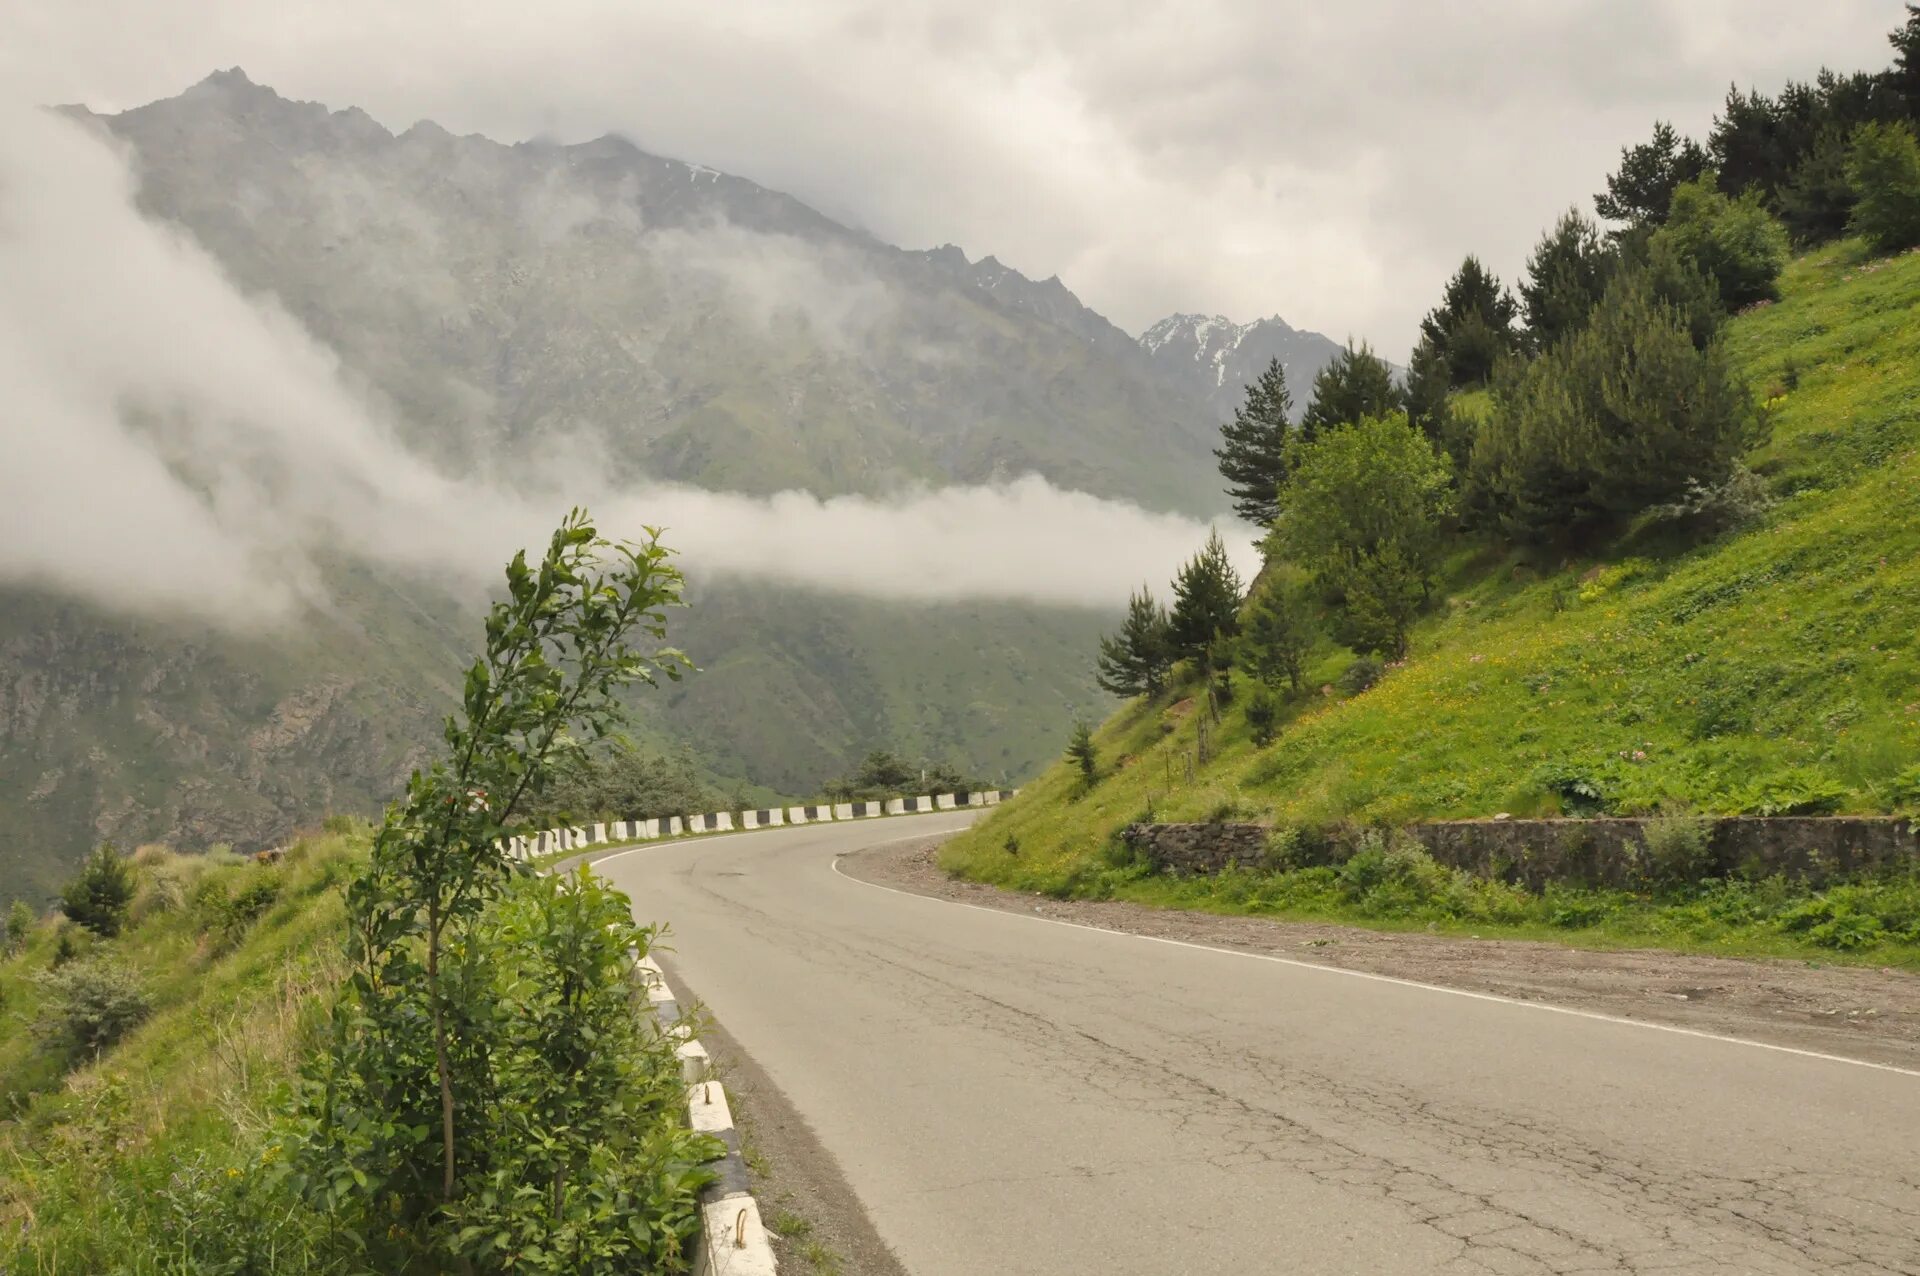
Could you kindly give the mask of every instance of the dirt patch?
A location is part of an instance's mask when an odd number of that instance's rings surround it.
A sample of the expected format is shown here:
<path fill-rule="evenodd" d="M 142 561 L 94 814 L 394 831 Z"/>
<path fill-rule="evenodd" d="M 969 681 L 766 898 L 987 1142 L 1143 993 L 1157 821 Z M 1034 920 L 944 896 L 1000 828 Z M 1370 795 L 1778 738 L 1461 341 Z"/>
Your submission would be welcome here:
<path fill-rule="evenodd" d="M 778 1086 L 710 1016 L 702 1019 L 699 1035 L 726 1090 L 747 1163 L 749 1183 L 771 1234 L 781 1272 L 804 1276 L 907 1276 L 906 1270 L 878 1234 L 835 1161 Z M 691 1007 L 698 999 L 668 957 L 659 955 L 671 985 Z"/>
<path fill-rule="evenodd" d="M 842 857 L 840 870 L 866 881 L 943 899 L 1150 936 L 1264 953 L 1336 968 L 1361 971 L 1911 1068 L 1920 1068 L 1920 976 L 1888 968 L 1828 965 L 1808 961 L 1722 958 L 1649 949 L 1593 950 L 1533 941 L 1371 930 L 1354 926 L 1219 915 L 1112 901 L 1064 901 L 951 878 L 933 862 L 940 838 L 878 847 Z"/>

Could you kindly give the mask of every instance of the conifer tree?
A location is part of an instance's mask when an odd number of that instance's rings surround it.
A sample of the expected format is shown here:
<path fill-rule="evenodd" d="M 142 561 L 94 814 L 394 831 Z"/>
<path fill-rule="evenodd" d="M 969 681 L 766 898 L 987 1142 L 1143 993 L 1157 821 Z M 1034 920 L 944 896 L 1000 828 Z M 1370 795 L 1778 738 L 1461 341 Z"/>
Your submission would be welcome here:
<path fill-rule="evenodd" d="M 1285 476 L 1285 451 L 1291 426 L 1292 403 L 1281 364 L 1275 357 L 1260 377 L 1246 388 L 1245 402 L 1235 410 L 1234 419 L 1222 426 L 1222 445 L 1214 451 L 1236 513 L 1249 522 L 1262 526 L 1270 525 L 1277 513 L 1277 492 Z"/>
<path fill-rule="evenodd" d="M 1518 285 L 1529 347 L 1535 351 L 1545 350 L 1584 325 L 1603 294 L 1612 255 L 1602 241 L 1598 227 L 1570 208 L 1539 242 L 1527 262 L 1525 278 Z"/>
<path fill-rule="evenodd" d="M 1242 619 L 1243 664 L 1266 688 L 1277 688 L 1284 680 L 1296 693 L 1303 688 L 1305 659 L 1314 639 L 1313 615 L 1304 596 L 1298 589 L 1273 584 L 1257 596 Z"/>
<path fill-rule="evenodd" d="M 1894 66 L 1887 72 L 1887 79 L 1904 102 L 1910 117 L 1920 119 L 1920 6 L 1909 2 L 1905 7 L 1907 15 L 1906 21 L 1889 35 L 1889 42 L 1895 50 Z"/>
<path fill-rule="evenodd" d="M 1517 345 L 1513 324 L 1518 308 L 1512 294 L 1471 254 L 1447 284 L 1440 306 L 1428 313 L 1421 323 L 1422 338 L 1440 352 L 1447 368 L 1451 387 L 1479 386 L 1488 382 L 1498 361 Z"/>
<path fill-rule="evenodd" d="M 1311 401 L 1301 421 L 1299 436 L 1305 441 L 1333 428 L 1390 413 L 1400 406 L 1401 394 L 1393 379 L 1392 368 L 1363 342 L 1356 347 L 1352 341 L 1314 378 Z"/>
<path fill-rule="evenodd" d="M 1607 190 L 1593 197 L 1598 214 L 1606 221 L 1624 223 L 1627 230 L 1664 223 L 1675 188 L 1698 177 L 1708 169 L 1708 155 L 1697 143 L 1680 137 L 1669 122 L 1656 122 L 1651 141 L 1622 149 L 1621 167 L 1607 178 Z"/>
<path fill-rule="evenodd" d="M 1216 530 L 1211 532 L 1203 549 L 1179 571 L 1173 586 L 1175 601 L 1171 617 L 1171 632 L 1174 653 L 1181 658 L 1200 659 L 1219 638 L 1230 638 L 1237 633 L 1237 615 L 1243 586 L 1227 555 L 1223 541 Z"/>
<path fill-rule="evenodd" d="M 1173 658 L 1169 618 L 1164 608 L 1153 600 L 1150 590 L 1145 587 L 1130 596 L 1128 615 L 1119 633 L 1101 638 L 1097 672 L 1097 683 L 1109 693 L 1126 697 L 1156 693 L 1164 686 Z"/>
<path fill-rule="evenodd" d="M 1850 229 L 1864 236 L 1875 252 L 1892 254 L 1920 244 L 1920 146 L 1912 129 L 1905 122 L 1889 125 L 1867 124 L 1856 133 L 1847 161 L 1848 181 L 1859 197 L 1850 217 Z"/>
<path fill-rule="evenodd" d="M 1083 783 L 1091 785 L 1097 777 L 1097 754 L 1090 727 L 1084 721 L 1076 722 L 1067 751 L 1067 756 L 1080 770 Z"/>
<path fill-rule="evenodd" d="M 1726 480 L 1740 454 L 1756 441 L 1758 421 L 1752 403 L 1717 342 L 1697 346 L 1685 314 L 1663 299 L 1652 273 L 1633 269 L 1615 279 L 1587 327 L 1496 386 L 1494 413 L 1476 438 L 1468 484 L 1479 505 L 1495 510 L 1508 532 L 1541 540 L 1556 540 L 1675 499 L 1693 482 L 1709 488 Z"/>
<path fill-rule="evenodd" d="M 1410 357 L 1404 393 L 1405 407 L 1409 420 L 1434 446 L 1452 459 L 1456 467 L 1463 465 L 1471 444 L 1471 422 L 1454 411 L 1450 402 L 1450 378 L 1444 357 L 1436 346 L 1423 337 L 1416 345 Z"/>

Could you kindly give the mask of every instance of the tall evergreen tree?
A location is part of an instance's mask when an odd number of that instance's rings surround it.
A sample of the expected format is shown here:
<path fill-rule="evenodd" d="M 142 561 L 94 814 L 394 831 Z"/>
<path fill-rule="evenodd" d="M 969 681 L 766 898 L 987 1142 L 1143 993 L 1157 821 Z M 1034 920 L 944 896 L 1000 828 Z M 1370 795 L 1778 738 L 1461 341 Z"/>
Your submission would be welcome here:
<path fill-rule="evenodd" d="M 1886 78 L 1905 104 L 1908 116 L 1920 120 L 1920 5 L 1909 3 L 1905 6 L 1907 15 L 1906 22 L 1889 35 L 1889 41 L 1895 50 L 1894 66 L 1886 73 Z"/>
<path fill-rule="evenodd" d="M 1311 402 L 1302 417 L 1299 433 L 1303 441 L 1338 426 L 1388 414 L 1400 407 L 1401 397 L 1389 364 L 1374 354 L 1365 342 L 1356 345 L 1351 341 L 1314 379 Z"/>
<path fill-rule="evenodd" d="M 1831 124 L 1823 128 L 1775 196 L 1780 218 L 1794 240 L 1802 245 L 1823 243 L 1844 235 L 1857 198 L 1848 176 L 1848 133 L 1839 125 Z"/>
<path fill-rule="evenodd" d="M 1451 414 L 1448 406 L 1450 379 L 1444 358 L 1439 349 L 1423 336 L 1416 344 L 1410 356 L 1404 394 L 1405 407 L 1411 422 L 1436 444 L 1449 433 Z"/>
<path fill-rule="evenodd" d="M 1312 612 L 1301 589 L 1276 583 L 1268 585 L 1254 600 L 1243 617 L 1241 640 L 1244 654 L 1241 663 L 1266 687 L 1277 688 L 1283 680 L 1296 692 L 1303 688 L 1306 656 L 1315 638 Z"/>
<path fill-rule="evenodd" d="M 1612 254 L 1602 240 L 1598 227 L 1571 208 L 1540 241 L 1529 258 L 1519 290 L 1529 348 L 1543 351 L 1584 325 L 1603 294 Z"/>
<path fill-rule="evenodd" d="M 1202 550 L 1179 571 L 1173 585 L 1175 603 L 1169 621 L 1175 655 L 1196 660 L 1205 656 L 1218 639 L 1232 637 L 1238 632 L 1237 620 L 1242 584 L 1228 557 L 1219 533 L 1213 530 Z"/>
<path fill-rule="evenodd" d="M 1855 136 L 1848 159 L 1848 179 L 1859 198 L 1850 218 L 1850 228 L 1864 236 L 1875 252 L 1894 253 L 1920 244 L 1920 146 L 1911 128 L 1904 122 L 1892 125 L 1870 124 L 1862 127 Z"/>
<path fill-rule="evenodd" d="M 1277 492 L 1285 477 L 1285 452 L 1291 427 L 1292 403 L 1282 366 L 1276 357 L 1253 383 L 1247 385 L 1244 403 L 1235 410 L 1234 419 L 1222 426 L 1222 445 L 1214 451 L 1236 513 L 1249 522 L 1262 526 L 1270 525 L 1278 511 Z"/>
<path fill-rule="evenodd" d="M 1696 178 L 1708 168 L 1708 155 L 1697 143 L 1680 137 L 1669 122 L 1656 122 L 1651 141 L 1622 149 L 1621 167 L 1607 178 L 1607 190 L 1593 197 L 1598 214 L 1606 221 L 1624 223 L 1627 229 L 1664 223 L 1675 187 Z"/>
<path fill-rule="evenodd" d="M 1126 697 L 1157 693 L 1165 683 L 1173 658 L 1170 621 L 1165 609 L 1154 600 L 1149 589 L 1144 588 L 1130 596 L 1128 615 L 1119 633 L 1101 638 L 1097 670 L 1097 683 L 1109 693 Z"/>
<path fill-rule="evenodd" d="M 1488 382 L 1498 361 L 1517 346 L 1513 325 L 1518 308 L 1512 294 L 1471 254 L 1447 284 L 1440 306 L 1428 313 L 1421 323 L 1422 338 L 1439 350 L 1448 370 L 1449 384 L 1454 387 L 1476 386 Z"/>
<path fill-rule="evenodd" d="M 1075 724 L 1066 753 L 1067 758 L 1075 764 L 1080 771 L 1083 784 L 1092 785 L 1097 776 L 1097 754 L 1090 727 L 1083 720 Z"/>

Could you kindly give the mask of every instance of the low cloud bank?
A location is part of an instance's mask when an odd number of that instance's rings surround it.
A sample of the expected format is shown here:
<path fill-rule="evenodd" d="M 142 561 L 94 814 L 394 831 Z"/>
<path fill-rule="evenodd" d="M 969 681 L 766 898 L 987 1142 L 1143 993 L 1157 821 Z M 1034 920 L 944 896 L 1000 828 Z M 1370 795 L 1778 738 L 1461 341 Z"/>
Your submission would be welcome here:
<path fill-rule="evenodd" d="M 448 478 L 407 450 L 342 375 L 338 360 L 271 300 L 241 295 L 209 256 L 181 232 L 141 217 L 124 157 L 84 125 L 32 108 L 0 107 L 0 279 L 0 465 L 0 583 L 53 587 L 121 610 L 193 614 L 238 627 L 270 624 L 327 602 L 318 558 L 341 551 L 467 587 L 492 580 L 515 547 L 537 545 L 570 504 L 587 504 L 610 536 L 662 525 L 689 573 L 916 600 L 1001 599 L 1112 608 L 1143 581 L 1164 582 L 1206 535 L 1203 524 L 1053 487 L 1035 476 L 1000 485 L 917 490 L 884 500 L 785 493 L 765 499 L 661 483 L 610 488 L 577 458 L 510 489 Z M 1252 546 L 1241 536 L 1232 549 L 1250 567 Z"/>

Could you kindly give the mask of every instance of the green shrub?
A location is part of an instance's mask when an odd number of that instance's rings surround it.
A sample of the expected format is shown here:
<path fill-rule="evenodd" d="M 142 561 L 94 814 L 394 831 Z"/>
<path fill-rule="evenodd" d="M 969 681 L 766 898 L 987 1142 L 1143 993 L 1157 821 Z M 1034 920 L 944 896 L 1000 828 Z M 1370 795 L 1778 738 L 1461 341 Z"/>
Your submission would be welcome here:
<path fill-rule="evenodd" d="M 1682 813 L 1664 813 L 1644 823 L 1642 834 L 1642 849 L 1646 874 L 1657 886 L 1680 887 L 1696 884 L 1706 878 L 1714 867 L 1710 845 L 1711 825 L 1707 821 Z"/>
<path fill-rule="evenodd" d="M 1429 908 L 1448 898 L 1456 874 L 1417 846 L 1390 841 L 1375 830 L 1364 834 L 1361 846 L 1337 871 L 1338 885 L 1344 899 L 1368 916 L 1409 916 Z"/>
<path fill-rule="evenodd" d="M 1741 813 L 1762 816 L 1783 816 L 1825 814 L 1837 811 L 1850 795 L 1848 788 L 1822 775 L 1800 768 L 1793 768 L 1750 784 L 1739 793 L 1737 800 Z"/>
<path fill-rule="evenodd" d="M 1559 798 L 1564 812 L 1576 816 L 1591 816 L 1604 813 L 1611 804 L 1600 782 L 1584 771 L 1558 763 L 1549 763 L 1536 768 L 1533 779 L 1541 788 Z"/>
<path fill-rule="evenodd" d="M 1849 225 L 1852 232 L 1863 235 L 1876 252 L 1895 253 L 1920 244 L 1920 147 L 1910 124 L 1873 122 L 1863 125 L 1853 136 L 1847 164 L 1848 179 L 1857 197 Z"/>
<path fill-rule="evenodd" d="M 1341 674 L 1338 683 L 1341 690 L 1351 696 L 1363 693 L 1378 683 L 1386 672 L 1386 665 L 1374 655 L 1359 655 Z"/>
<path fill-rule="evenodd" d="M 1920 807 L 1920 764 L 1915 764 L 1904 769 L 1889 782 L 1887 792 L 1888 801 L 1895 810 L 1910 811 Z"/>
<path fill-rule="evenodd" d="M 264 869 L 253 869 L 238 890 L 230 893 L 218 880 L 207 880 L 197 894 L 196 903 L 203 913 L 207 931 L 214 939 L 216 951 L 231 951 L 254 922 L 276 902 L 280 893 L 280 881 L 277 873 Z"/>
<path fill-rule="evenodd" d="M 4 945 L 5 954 L 11 955 L 19 951 L 38 922 L 38 918 L 34 910 L 25 900 L 17 899 L 11 903 L 7 914 Z"/>
<path fill-rule="evenodd" d="M 151 1005 L 140 979 L 130 968 L 107 957 L 69 961 L 57 969 L 34 976 L 43 998 L 41 1016 L 35 1026 L 39 1036 L 59 1047 L 96 1055 L 122 1038 L 150 1014 Z"/>
<path fill-rule="evenodd" d="M 648 1033 L 635 1013 L 629 950 L 647 951 L 653 932 L 633 925 L 630 899 L 583 868 L 572 875 L 517 879 L 492 916 L 486 945 L 500 956 L 494 983 L 497 1004 L 512 1007 L 509 1030 L 491 1063 L 498 1084 L 485 1119 L 493 1135 L 484 1183 L 449 1209 L 450 1252 L 480 1269 L 554 1274 L 677 1270 L 682 1247 L 697 1228 L 696 1194 L 713 1176 L 703 1163 L 719 1151 L 710 1138 L 682 1129 L 674 1119 L 684 1094 L 672 1041 Z"/>
<path fill-rule="evenodd" d="M 1735 530 L 1761 522 L 1775 503 L 1766 481 L 1741 462 L 1735 461 L 1723 480 L 1711 483 L 1690 476 L 1685 490 L 1676 500 L 1653 507 L 1652 513 L 1658 518 L 1695 523 L 1718 530 Z"/>
<path fill-rule="evenodd" d="M 118 934 L 126 918 L 134 893 L 135 886 L 132 865 L 109 843 L 103 843 L 88 859 L 78 874 L 63 892 L 61 909 L 69 919 L 105 938 Z"/>

